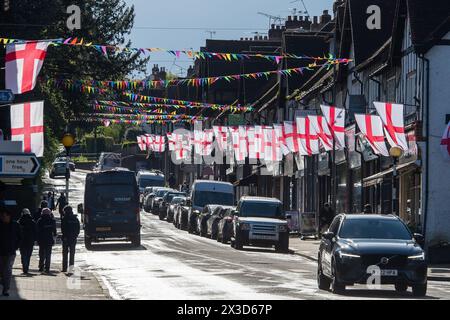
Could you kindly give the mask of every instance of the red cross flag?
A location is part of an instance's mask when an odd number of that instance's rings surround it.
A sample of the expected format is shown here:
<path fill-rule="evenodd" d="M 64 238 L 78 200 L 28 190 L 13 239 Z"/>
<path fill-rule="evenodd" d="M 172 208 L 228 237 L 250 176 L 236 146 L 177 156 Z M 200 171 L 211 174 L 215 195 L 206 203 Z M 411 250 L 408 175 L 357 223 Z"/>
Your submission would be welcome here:
<path fill-rule="evenodd" d="M 267 161 L 274 162 L 278 162 L 282 160 L 282 154 L 280 146 L 279 139 L 277 136 L 276 131 L 272 128 L 268 127 L 270 128 L 267 128 L 263 129 L 264 133 L 264 159 Z"/>
<path fill-rule="evenodd" d="M 290 153 L 290 151 L 286 143 L 286 139 L 285 126 L 282 124 L 274 124 L 273 126 L 274 128 L 279 146 L 282 153 L 282 155 L 286 155 Z"/>
<path fill-rule="evenodd" d="M 42 157 L 44 150 L 44 137 L 43 114 L 44 102 L 42 101 L 37 102 L 18 104 L 12 105 L 10 113 L 11 117 L 11 140 L 16 141 L 23 141 L 23 152 L 28 153 L 35 153 L 37 157 Z"/>
<path fill-rule="evenodd" d="M 345 148 L 345 109 L 341 108 L 337 108 L 333 106 L 329 106 L 321 105 L 321 109 L 324 116 L 328 124 L 330 131 L 334 137 L 335 141 L 335 147 L 337 150 L 341 150 Z"/>
<path fill-rule="evenodd" d="M 441 142 L 441 149 L 444 156 L 446 160 L 450 160 L 450 122 L 449 122 L 443 135 Z"/>
<path fill-rule="evenodd" d="M 298 135 L 297 130 L 297 126 L 295 122 L 288 121 L 284 121 L 284 139 L 287 147 L 292 153 L 296 153 L 299 152 L 299 143 L 297 135 Z"/>
<path fill-rule="evenodd" d="M 146 151 L 147 149 L 146 139 L 145 136 L 137 136 L 137 142 L 140 150 L 142 151 Z"/>
<path fill-rule="evenodd" d="M 227 146 L 228 134 L 228 128 L 225 126 L 213 126 L 213 129 L 219 150 L 223 151 L 226 150 Z"/>
<path fill-rule="evenodd" d="M 152 149 L 154 152 L 161 153 L 165 151 L 165 137 L 160 135 L 156 135 L 154 136 L 153 137 L 153 142 Z"/>
<path fill-rule="evenodd" d="M 46 52 L 49 42 L 27 42 L 29 43 L 15 44 L 8 44 L 6 50 L 5 64 L 6 84 L 6 89 L 10 89 L 15 94 L 21 94 L 33 90 L 35 86 L 37 77 L 43 64 L 46 54 Z"/>
<path fill-rule="evenodd" d="M 169 151 L 174 151 L 175 149 L 175 142 L 174 135 L 172 133 L 168 133 L 166 134 L 167 136 L 169 147 Z"/>
<path fill-rule="evenodd" d="M 310 156 L 315 154 L 319 154 L 319 141 L 318 136 L 316 132 L 310 122 L 309 118 L 305 117 L 296 118 L 298 138 L 299 150 L 300 155 Z"/>
<path fill-rule="evenodd" d="M 146 144 L 148 150 L 153 151 L 154 135 L 152 134 L 145 134 L 144 136 Z"/>
<path fill-rule="evenodd" d="M 400 104 L 385 103 L 379 102 L 374 102 L 375 107 L 377 111 L 380 116 L 385 128 L 386 136 L 391 146 L 396 146 L 401 148 L 402 150 L 407 151 L 408 149 L 408 145 L 405 133 L 404 124 L 404 105 Z"/>
<path fill-rule="evenodd" d="M 236 162 L 241 163 L 245 162 L 246 156 L 241 150 L 241 146 L 240 148 L 241 142 L 241 137 L 239 131 L 240 130 L 233 130 L 229 133 L 231 134 L 233 150 L 234 152 L 234 156 L 236 160 Z"/>
<path fill-rule="evenodd" d="M 380 154 L 384 156 L 390 156 L 386 146 L 384 137 L 382 120 L 379 116 L 375 115 L 359 114 L 355 114 L 355 118 L 358 126 L 360 130 L 371 146 L 375 154 Z"/>
<path fill-rule="evenodd" d="M 194 130 L 194 139 L 193 143 L 194 147 L 194 152 L 199 155 L 202 155 L 203 153 L 203 131 L 201 130 Z"/>
<path fill-rule="evenodd" d="M 324 116 L 308 116 L 308 118 L 312 126 L 316 132 L 319 139 L 323 148 L 327 151 L 331 151 L 333 148 L 333 138 L 329 127 Z"/>
<path fill-rule="evenodd" d="M 265 157 L 265 137 L 264 130 L 272 128 L 271 126 L 261 126 L 257 125 L 256 127 L 255 125 L 254 138 L 254 145 L 255 155 L 256 159 L 264 159 Z"/>
<path fill-rule="evenodd" d="M 249 159 L 257 159 L 257 155 L 255 141 L 255 127 L 253 126 L 246 126 L 247 141 L 248 147 L 248 155 Z"/>
<path fill-rule="evenodd" d="M 202 154 L 203 156 L 207 156 L 211 155 L 212 151 L 213 141 L 214 137 L 214 133 L 213 129 L 208 129 L 203 131 L 202 142 Z"/>
<path fill-rule="evenodd" d="M 248 157 L 248 152 L 249 154 L 248 147 L 247 126 L 239 126 L 239 144 L 240 152 L 245 156 L 243 157 Z"/>

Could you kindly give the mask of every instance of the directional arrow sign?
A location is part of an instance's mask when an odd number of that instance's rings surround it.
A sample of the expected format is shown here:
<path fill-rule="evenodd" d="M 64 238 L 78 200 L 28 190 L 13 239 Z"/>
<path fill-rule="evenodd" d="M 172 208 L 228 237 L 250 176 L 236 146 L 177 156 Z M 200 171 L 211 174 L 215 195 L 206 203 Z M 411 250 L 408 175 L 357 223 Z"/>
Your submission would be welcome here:
<path fill-rule="evenodd" d="M 11 103 L 14 99 L 14 95 L 11 90 L 0 90 L 0 102 L 5 103 Z"/>
<path fill-rule="evenodd" d="M 0 176 L 17 177 L 35 177 L 40 169 L 40 164 L 35 155 L 33 154 L 15 154 L 1 155 L 0 153 Z"/>

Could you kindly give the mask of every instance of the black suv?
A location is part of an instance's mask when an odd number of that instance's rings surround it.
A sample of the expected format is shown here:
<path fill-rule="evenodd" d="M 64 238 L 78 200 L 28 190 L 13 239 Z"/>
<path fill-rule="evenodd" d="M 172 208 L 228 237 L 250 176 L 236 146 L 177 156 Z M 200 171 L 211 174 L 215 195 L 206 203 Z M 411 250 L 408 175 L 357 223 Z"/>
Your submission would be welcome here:
<path fill-rule="evenodd" d="M 328 231 L 323 234 L 318 255 L 318 273 L 317 278 L 319 289 L 328 290 L 331 284 L 332 293 L 344 293 L 346 285 L 361 284 L 366 284 L 376 275 L 380 284 L 393 284 L 398 292 L 405 292 L 410 285 L 414 296 L 425 296 L 427 288 L 427 265 L 424 252 L 420 245 L 423 240 L 423 236 L 411 233 L 405 223 L 396 216 L 392 215 L 359 214 L 345 215 L 341 214 L 335 217 Z"/>

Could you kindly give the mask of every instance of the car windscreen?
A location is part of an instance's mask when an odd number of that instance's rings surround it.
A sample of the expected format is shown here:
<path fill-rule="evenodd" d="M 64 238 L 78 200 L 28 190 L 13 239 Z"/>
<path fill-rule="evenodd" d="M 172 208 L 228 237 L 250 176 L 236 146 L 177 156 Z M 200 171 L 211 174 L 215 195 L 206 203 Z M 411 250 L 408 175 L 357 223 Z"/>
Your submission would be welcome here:
<path fill-rule="evenodd" d="M 165 195 L 165 201 L 167 202 L 171 202 L 174 197 L 185 196 L 185 194 L 179 193 L 169 193 Z"/>
<path fill-rule="evenodd" d="M 120 159 L 114 158 L 104 158 L 103 161 L 103 165 L 106 166 L 120 166 L 121 162 Z"/>
<path fill-rule="evenodd" d="M 175 196 L 174 196 L 170 202 L 172 204 L 179 204 L 183 202 L 184 199 L 185 201 L 185 197 Z"/>
<path fill-rule="evenodd" d="M 278 218 L 284 218 L 284 212 L 281 204 L 277 202 L 262 202 L 244 201 L 241 205 L 239 212 L 239 215 L 243 217 L 257 217 Z"/>
<path fill-rule="evenodd" d="M 390 219 L 345 219 L 339 233 L 340 238 L 357 239 L 384 239 L 407 240 L 411 240 L 412 238 L 411 234 L 405 225 L 398 220 Z"/>
<path fill-rule="evenodd" d="M 94 202 L 93 205 L 97 210 L 112 209 L 134 207 L 137 203 L 137 197 L 136 190 L 133 186 L 129 185 L 97 185 L 93 188 L 94 190 L 93 198 Z"/>
<path fill-rule="evenodd" d="M 169 191 L 167 190 L 160 190 L 156 192 L 156 197 L 162 197 Z"/>
<path fill-rule="evenodd" d="M 145 177 L 147 178 L 140 178 L 139 181 L 139 187 L 143 188 L 148 187 L 154 186 L 159 187 L 163 187 L 165 184 L 164 178 L 149 178 Z"/>
<path fill-rule="evenodd" d="M 209 204 L 228 205 L 233 205 L 234 197 L 235 196 L 231 193 L 227 193 L 210 191 L 196 191 L 194 195 L 194 200 L 195 198 L 193 205 L 197 206 L 198 207 L 203 207 Z"/>

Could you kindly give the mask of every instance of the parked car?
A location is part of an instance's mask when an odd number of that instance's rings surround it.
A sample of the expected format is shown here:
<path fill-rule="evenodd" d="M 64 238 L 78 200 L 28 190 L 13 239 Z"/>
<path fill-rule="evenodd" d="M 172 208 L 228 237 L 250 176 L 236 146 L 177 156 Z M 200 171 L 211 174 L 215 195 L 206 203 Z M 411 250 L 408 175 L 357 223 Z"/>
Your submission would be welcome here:
<path fill-rule="evenodd" d="M 54 162 L 52 165 L 52 166 L 49 173 L 50 178 L 52 179 L 56 177 L 65 177 L 66 173 L 66 162 Z"/>
<path fill-rule="evenodd" d="M 214 210 L 211 215 L 208 219 L 206 223 L 207 228 L 206 229 L 206 236 L 210 236 L 211 239 L 216 240 L 217 240 L 218 234 L 218 230 L 220 221 L 223 219 L 228 209 L 232 208 L 236 208 L 235 207 L 227 206 L 217 206 Z"/>
<path fill-rule="evenodd" d="M 148 194 L 146 196 L 144 199 L 144 209 L 146 212 L 150 212 L 155 215 L 159 213 L 155 211 L 154 202 L 154 200 L 159 190 L 171 190 L 170 188 L 162 187 L 153 187 L 152 191 Z"/>
<path fill-rule="evenodd" d="M 113 170 L 91 173 L 86 176 L 84 200 L 84 207 L 81 203 L 78 207 L 82 217 L 83 226 L 85 238 L 85 245 L 88 250 L 91 248 L 92 242 L 97 242 L 102 240 L 119 239 L 124 239 L 132 242 L 133 246 L 140 246 L 141 241 L 140 230 L 141 226 L 140 222 L 139 195 L 134 172 L 124 169 L 117 168 Z"/>
<path fill-rule="evenodd" d="M 231 237 L 233 232 L 233 216 L 234 212 L 236 209 L 236 207 L 224 207 L 226 208 L 224 212 L 223 213 L 223 218 L 218 222 L 217 233 L 217 241 L 225 244 L 231 241 Z"/>
<path fill-rule="evenodd" d="M 207 223 L 208 219 L 212 216 L 216 208 L 221 207 L 218 205 L 206 205 L 198 216 L 197 219 L 197 231 L 196 229 L 197 234 L 198 234 L 203 237 L 206 237 L 207 233 Z"/>
<path fill-rule="evenodd" d="M 427 264 L 424 252 L 420 245 L 423 240 L 423 236 L 419 234 L 412 234 L 404 222 L 398 217 L 393 215 L 359 214 L 346 215 L 342 214 L 335 217 L 327 232 L 322 235 L 322 240 L 319 248 L 318 259 L 317 279 L 319 288 L 325 290 L 331 289 L 335 293 L 343 293 L 347 285 L 358 283 L 366 284 L 368 278 L 372 275 L 374 270 L 380 275 L 382 284 L 393 284 L 398 292 L 407 291 L 408 286 L 412 286 L 413 296 L 425 296 L 427 289 Z"/>
<path fill-rule="evenodd" d="M 188 230 L 188 219 L 190 206 L 189 208 L 188 204 L 188 200 L 186 197 L 184 200 L 179 203 L 176 207 L 174 221 L 175 219 L 175 226 L 179 229 L 184 230 Z"/>
<path fill-rule="evenodd" d="M 170 205 L 169 208 L 173 213 L 173 217 L 172 222 L 175 227 L 178 228 L 179 219 L 178 218 L 178 207 L 181 205 L 186 203 L 186 196 L 175 196 L 172 200 Z"/>
<path fill-rule="evenodd" d="M 162 200 L 159 204 L 158 213 L 159 211 L 159 219 L 162 220 L 166 219 L 168 223 L 173 221 L 173 211 L 169 209 L 173 198 L 179 196 L 186 196 L 186 194 L 181 192 L 173 191 L 169 191 L 163 196 Z"/>
<path fill-rule="evenodd" d="M 229 206 L 234 205 L 234 188 L 232 184 L 227 182 L 204 180 L 196 180 L 191 187 L 191 196 L 188 200 L 189 211 L 188 216 L 188 232 L 193 233 L 198 229 L 197 223 L 198 221 L 198 217 L 206 205 L 210 204 L 225 205 Z"/>
<path fill-rule="evenodd" d="M 170 188 L 158 188 L 151 202 L 150 209 L 151 207 L 151 212 L 155 215 L 159 215 L 160 203 L 162 203 L 164 195 L 168 192 L 172 191 L 176 191 Z"/>
<path fill-rule="evenodd" d="M 57 157 L 54 162 L 54 163 L 57 162 L 62 162 L 66 163 L 67 159 L 67 157 Z M 69 157 L 69 166 L 70 170 L 74 172 L 75 170 L 75 164 Z"/>
<path fill-rule="evenodd" d="M 289 233 L 288 226 L 281 201 L 275 198 L 253 197 L 242 197 L 239 202 L 236 211 L 234 211 L 233 228 L 233 232 L 231 240 L 231 246 L 240 250 L 246 245 L 251 245 L 267 247 L 274 246 L 277 251 L 284 252 L 288 252 L 289 248 Z"/>
<path fill-rule="evenodd" d="M 146 187 L 164 187 L 165 185 L 165 178 L 163 173 L 159 171 L 158 171 L 139 170 L 136 176 L 136 177 L 140 193 L 143 194 L 145 190 Z"/>
<path fill-rule="evenodd" d="M 144 208 L 144 211 L 148 212 L 144 205 L 145 203 L 145 198 L 146 198 L 148 194 L 152 193 L 155 187 L 147 187 L 143 190 L 145 191 L 141 194 L 140 195 L 140 204 L 141 208 Z"/>

